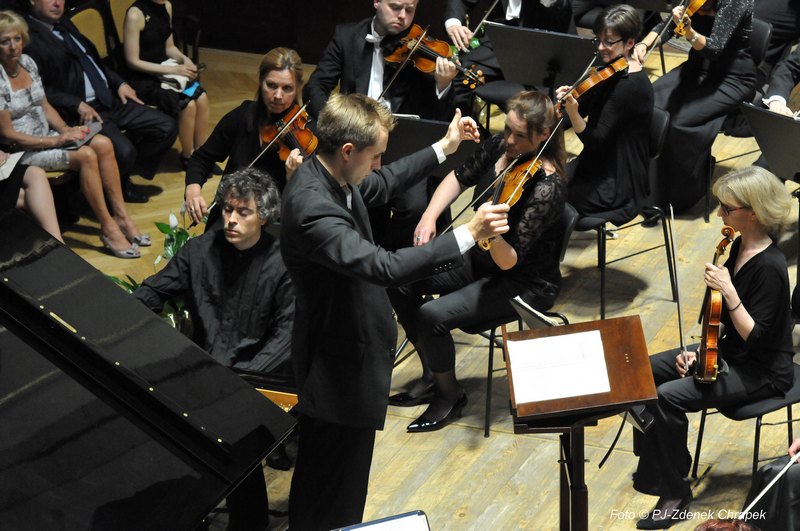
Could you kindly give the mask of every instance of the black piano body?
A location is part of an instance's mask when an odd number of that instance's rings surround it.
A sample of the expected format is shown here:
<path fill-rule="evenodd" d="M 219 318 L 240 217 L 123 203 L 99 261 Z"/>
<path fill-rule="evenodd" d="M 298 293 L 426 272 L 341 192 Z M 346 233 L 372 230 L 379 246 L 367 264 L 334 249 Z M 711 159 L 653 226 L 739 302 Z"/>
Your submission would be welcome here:
<path fill-rule="evenodd" d="M 192 530 L 292 429 L 296 421 L 118 287 L 97 270 L 49 236 L 21 212 L 11 211 L 0 214 L 0 528 L 6 530 Z"/>

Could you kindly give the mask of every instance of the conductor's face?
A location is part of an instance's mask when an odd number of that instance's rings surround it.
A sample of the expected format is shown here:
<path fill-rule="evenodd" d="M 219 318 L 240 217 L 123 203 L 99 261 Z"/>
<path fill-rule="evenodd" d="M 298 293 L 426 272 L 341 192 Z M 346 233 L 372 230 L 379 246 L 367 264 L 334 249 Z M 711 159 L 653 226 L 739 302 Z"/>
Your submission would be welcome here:
<path fill-rule="evenodd" d="M 381 35 L 395 35 L 402 32 L 412 25 L 417 2 L 417 0 L 374 0 L 374 6 L 376 10 L 375 25 L 376 31 Z"/>
<path fill-rule="evenodd" d="M 381 156 L 385 152 L 388 140 L 388 132 L 385 128 L 381 127 L 378 137 L 375 143 L 369 146 L 359 149 L 352 144 L 345 144 L 342 148 L 342 155 L 344 159 L 344 173 L 343 177 L 346 182 L 352 185 L 358 185 L 374 170 L 381 166 Z"/>

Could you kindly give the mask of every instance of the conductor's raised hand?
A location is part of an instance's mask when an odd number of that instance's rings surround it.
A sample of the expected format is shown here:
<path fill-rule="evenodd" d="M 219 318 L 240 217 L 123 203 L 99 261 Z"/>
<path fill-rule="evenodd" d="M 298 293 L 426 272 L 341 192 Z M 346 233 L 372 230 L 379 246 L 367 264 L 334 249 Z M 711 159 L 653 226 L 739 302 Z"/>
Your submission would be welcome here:
<path fill-rule="evenodd" d="M 509 231 L 508 220 L 509 205 L 504 203 L 495 205 L 489 202 L 482 204 L 473 217 L 467 224 L 467 228 L 475 241 L 484 240 L 504 234 Z"/>
<path fill-rule="evenodd" d="M 450 155 L 455 152 L 460 144 L 464 140 L 471 140 L 476 142 L 480 142 L 480 136 L 476 122 L 470 117 L 462 117 L 461 109 L 456 109 L 454 116 L 449 125 L 446 135 L 438 142 L 445 155 Z"/>

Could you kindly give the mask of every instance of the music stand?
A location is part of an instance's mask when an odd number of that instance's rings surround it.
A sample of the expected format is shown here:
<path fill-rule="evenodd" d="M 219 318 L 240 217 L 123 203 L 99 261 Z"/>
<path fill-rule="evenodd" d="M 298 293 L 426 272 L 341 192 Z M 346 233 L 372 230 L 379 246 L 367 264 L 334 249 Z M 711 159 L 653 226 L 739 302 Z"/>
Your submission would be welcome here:
<path fill-rule="evenodd" d="M 445 122 L 406 116 L 396 116 L 397 123 L 389 136 L 386 152 L 382 155 L 382 164 L 386 165 L 426 147 L 441 139 L 445 134 L 449 124 Z M 441 179 L 451 171 L 459 167 L 478 147 L 477 143 L 470 141 L 463 141 L 455 153 L 447 157 L 446 161 L 431 170 L 431 175 Z"/>
<path fill-rule="evenodd" d="M 597 424 L 599 419 L 615 415 L 635 406 L 658 401 L 640 320 L 638 315 L 555 327 L 547 327 L 503 334 L 510 395 L 510 403 L 515 433 L 559 433 L 561 446 L 560 473 L 560 530 L 588 531 L 588 489 L 585 483 L 584 458 L 584 427 Z M 515 391 L 514 362 L 508 352 L 509 342 L 540 338 L 547 338 L 591 331 L 599 331 L 602 343 L 610 390 L 587 395 L 569 396 L 535 402 L 518 403 Z M 521 381 L 519 377 L 516 384 L 519 388 Z"/>
<path fill-rule="evenodd" d="M 526 86 L 547 87 L 552 95 L 556 87 L 564 85 L 572 85 L 584 72 L 592 57 L 596 55 L 596 48 L 591 39 L 565 34 L 533 29 L 506 26 L 501 24 L 486 22 L 487 34 L 491 40 L 499 64 L 507 81 L 517 83 Z"/>
<path fill-rule="evenodd" d="M 779 177 L 788 180 L 797 180 L 800 173 L 800 152 L 797 148 L 797 140 L 800 136 L 800 121 L 756 106 L 750 103 L 741 103 L 740 108 L 750 126 L 754 136 L 772 172 Z"/>

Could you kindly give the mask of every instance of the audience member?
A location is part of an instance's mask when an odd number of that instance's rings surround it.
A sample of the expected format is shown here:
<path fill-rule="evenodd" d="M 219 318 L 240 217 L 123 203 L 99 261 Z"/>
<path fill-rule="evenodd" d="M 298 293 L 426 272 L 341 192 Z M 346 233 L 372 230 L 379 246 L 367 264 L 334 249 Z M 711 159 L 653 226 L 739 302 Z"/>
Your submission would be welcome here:
<path fill-rule="evenodd" d="M 30 40 L 25 51 L 37 62 L 48 99 L 69 124 L 85 124 L 92 121 L 103 122 L 102 133 L 111 139 L 119 166 L 125 200 L 132 202 L 145 202 L 148 198 L 131 187 L 129 178 L 134 172 L 146 179 L 152 179 L 164 155 L 171 147 L 177 136 L 176 122 L 162 113 L 143 104 L 132 87 L 115 72 L 105 66 L 93 44 L 64 16 L 64 0 L 32 0 L 28 20 L 30 24 Z"/>
<path fill-rule="evenodd" d="M 8 153 L 0 151 L 0 211 L 16 207 L 27 211 L 42 228 L 48 232 L 55 238 L 63 243 L 63 238 L 61 234 L 53 202 L 53 196 L 45 172 L 39 167 L 16 164 L 8 175 L 9 168 L 4 167 L 8 162 Z"/>
<path fill-rule="evenodd" d="M 118 258 L 139 258 L 138 246 L 151 245 L 150 236 L 141 233 L 127 211 L 120 187 L 119 171 L 112 144 L 108 137 L 99 134 L 77 149 L 67 150 L 85 139 L 89 129 L 84 126 L 69 127 L 48 102 L 36 64 L 30 57 L 22 53 L 24 44 L 28 41 L 28 27 L 23 18 L 11 11 L 2 11 L 0 17 L 0 136 L 17 150 L 26 150 L 20 162 L 42 167 L 47 170 L 75 170 L 79 172 L 82 190 L 100 223 L 102 243 Z M 113 215 L 109 212 L 105 197 L 107 195 Z"/>

